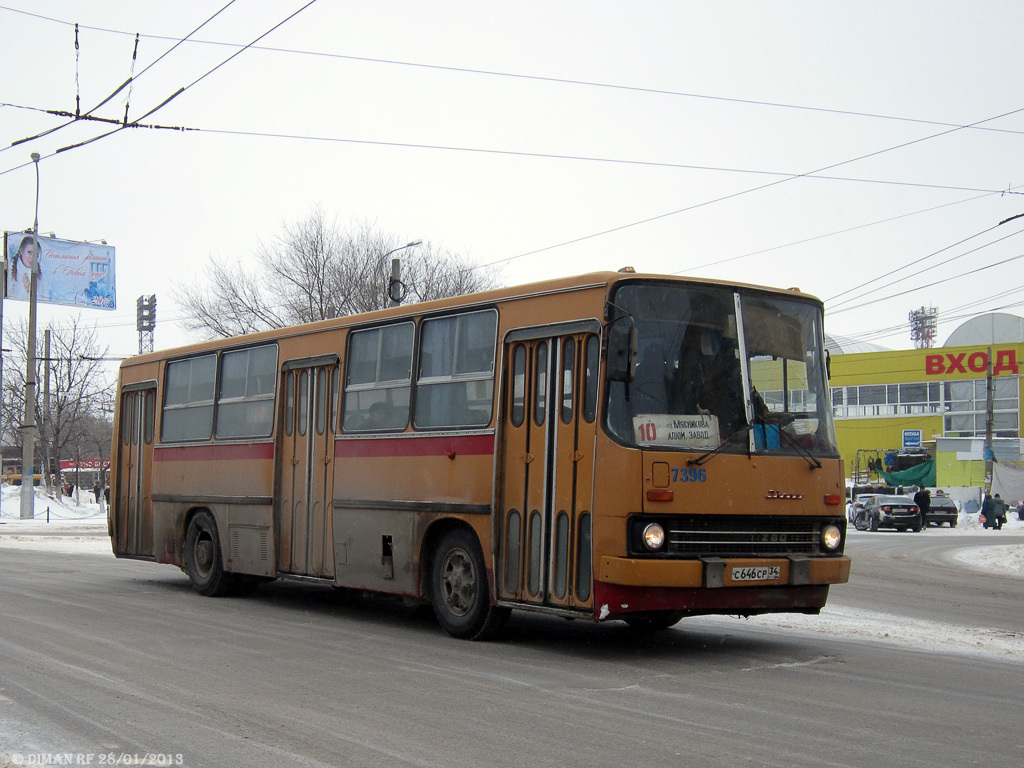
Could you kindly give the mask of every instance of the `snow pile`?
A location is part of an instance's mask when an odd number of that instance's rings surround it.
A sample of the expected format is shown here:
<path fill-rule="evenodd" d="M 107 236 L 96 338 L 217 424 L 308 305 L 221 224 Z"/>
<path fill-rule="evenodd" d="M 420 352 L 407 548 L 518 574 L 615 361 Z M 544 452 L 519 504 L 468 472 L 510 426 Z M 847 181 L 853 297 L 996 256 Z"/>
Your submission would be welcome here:
<path fill-rule="evenodd" d="M 29 520 L 20 518 L 21 498 L 21 487 L 4 485 L 0 490 L 0 547 L 4 546 L 69 554 L 80 553 L 106 554 L 113 556 L 107 532 L 107 514 L 95 501 L 92 493 L 81 492 L 78 503 L 71 497 L 48 496 L 43 489 L 35 489 L 35 516 Z"/>

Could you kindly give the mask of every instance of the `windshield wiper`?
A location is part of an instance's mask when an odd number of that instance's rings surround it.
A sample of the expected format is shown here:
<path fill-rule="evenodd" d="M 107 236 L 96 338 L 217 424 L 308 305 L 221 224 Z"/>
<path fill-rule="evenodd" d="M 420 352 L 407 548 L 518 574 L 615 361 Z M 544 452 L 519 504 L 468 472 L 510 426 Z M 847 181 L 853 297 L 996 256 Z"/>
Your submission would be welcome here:
<path fill-rule="evenodd" d="M 733 433 L 717 447 L 694 459 L 688 459 L 686 464 L 700 466 L 711 457 L 718 454 L 738 437 L 747 433 L 755 426 L 774 424 L 778 423 L 760 419 L 756 419 L 751 423 L 741 428 Z M 821 469 L 822 465 L 820 461 L 800 445 L 796 439 L 780 427 L 779 432 L 780 436 L 803 458 L 807 461 L 811 469 Z M 751 455 L 748 440 L 747 447 L 747 455 Z"/>
<path fill-rule="evenodd" d="M 784 430 L 780 428 L 779 433 L 794 450 L 809 463 L 811 469 L 821 469 L 822 465 L 820 461 L 804 448 L 799 443 L 794 437 Z"/>
<path fill-rule="evenodd" d="M 749 424 L 742 427 L 728 436 L 720 445 L 714 448 L 695 459 L 687 459 L 687 465 L 694 465 L 699 466 L 705 461 L 711 457 L 721 452 L 725 447 L 734 442 L 736 438 L 749 432 L 753 425 Z M 750 455 L 749 444 L 749 439 L 747 442 L 747 450 L 748 456 Z"/>

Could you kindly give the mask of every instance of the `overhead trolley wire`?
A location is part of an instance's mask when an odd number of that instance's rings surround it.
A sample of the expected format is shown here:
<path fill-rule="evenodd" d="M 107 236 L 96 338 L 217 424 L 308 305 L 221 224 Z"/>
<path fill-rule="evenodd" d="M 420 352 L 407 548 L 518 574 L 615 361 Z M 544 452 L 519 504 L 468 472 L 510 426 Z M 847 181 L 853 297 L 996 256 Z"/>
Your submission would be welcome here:
<path fill-rule="evenodd" d="M 833 315 L 868 306 L 884 301 L 938 285 L 1007 264 L 1024 258 L 1024 253 L 1009 258 L 983 266 L 952 276 L 906 290 L 891 294 L 856 305 L 836 310 L 830 310 L 829 314 Z"/>
<path fill-rule="evenodd" d="M 132 74 L 108 96 L 82 116 L 80 112 L 80 100 L 77 90 L 79 80 L 78 63 L 79 40 L 78 35 L 79 24 L 75 23 L 76 77 L 76 111 L 72 119 L 67 122 L 32 136 L 14 141 L 7 149 L 54 133 L 84 118 L 92 117 L 94 113 L 108 103 L 126 88 L 190 37 L 208 24 L 237 0 L 230 0 L 227 4 L 197 27 L 184 38 L 179 40 L 167 51 L 146 67 L 137 75 Z M 136 34 L 135 50 L 132 57 L 132 73 L 134 68 L 139 36 Z M 128 126 L 128 105 L 126 101 L 126 106 L 123 125 Z"/>
<path fill-rule="evenodd" d="M 121 126 L 109 132 L 75 144 L 58 149 L 55 154 L 82 147 L 107 137 L 129 127 L 136 127 L 136 125 L 164 107 L 179 95 L 190 89 L 211 75 L 247 50 L 253 44 L 276 30 L 306 9 L 317 2 L 317 0 L 311 0 L 253 40 L 252 44 L 244 46 L 186 86 L 180 88 L 155 107 L 130 123 Z"/>
<path fill-rule="evenodd" d="M 914 145 L 1009 116 L 1024 112 L 1023 107 L 963 126 L 956 127 L 846 160 L 828 165 L 815 170 L 792 175 L 761 185 L 725 195 L 688 206 L 677 210 L 655 215 L 641 220 L 621 225 L 506 258 L 493 261 L 480 266 L 491 266 L 508 263 L 515 260 L 638 226 L 766 189 L 801 178 L 830 178 L 819 176 L 823 172 Z M 969 190 L 981 192 L 997 192 L 993 190 Z M 1002 191 L 1009 194 L 1022 194 L 1014 191 Z"/>
<path fill-rule="evenodd" d="M 241 47 L 231 56 L 192 83 L 180 89 L 144 115 L 131 123 L 126 123 L 117 129 L 77 144 L 56 151 L 61 152 L 87 144 L 113 134 L 125 127 L 140 127 L 140 121 L 153 114 L 179 95 L 246 50 L 252 49 L 326 56 L 388 64 L 419 67 L 484 75 L 510 77 L 592 87 L 603 87 L 662 95 L 707 99 L 773 107 L 799 109 L 882 119 L 889 119 L 945 126 L 947 130 L 807 172 L 788 174 L 753 169 L 736 169 L 667 163 L 584 157 L 460 147 L 448 147 L 301 136 L 209 129 L 198 129 L 206 132 L 370 144 L 502 154 L 561 159 L 613 162 L 718 171 L 781 175 L 785 177 L 769 183 L 666 213 L 660 214 L 549 246 L 470 268 L 474 269 L 508 263 L 514 260 L 651 222 L 698 208 L 764 189 L 798 178 L 814 178 L 947 189 L 982 192 L 986 194 L 1005 193 L 1009 190 L 985 190 L 947 185 L 928 185 L 905 182 L 826 176 L 822 172 L 838 167 L 965 129 L 1003 130 L 989 127 L 983 124 L 1024 111 L 1017 110 L 965 125 L 882 115 L 733 98 L 594 82 L 434 65 L 303 51 L 255 46 L 256 42 L 315 2 L 312 1 L 249 44 Z M 210 42 L 192 39 L 192 35 L 208 22 L 203 23 L 184 40 L 179 40 L 165 55 L 185 41 L 206 44 Z M 66 23 L 36 14 L 27 14 L 59 23 Z M 125 86 L 123 85 L 100 105 L 104 104 Z M 20 12 L 0 5 L 0 9 Z M 125 34 L 116 30 L 103 30 L 120 34 Z M 211 43 L 219 45 L 237 45 L 224 43 Z M 219 13 L 232 4 L 232 0 Z"/>
<path fill-rule="evenodd" d="M 721 259 L 701 265 L 679 270 L 672 274 L 691 273 L 695 271 L 767 253 L 813 242 L 902 219 L 985 198 L 995 194 L 1003 194 L 1003 190 L 998 192 L 993 191 L 970 197 L 873 221 L 864 223 L 791 242 Z"/>
<path fill-rule="evenodd" d="M 645 94 L 805 111 L 843 116 L 906 122 L 950 128 L 971 128 L 975 130 L 1016 134 L 1022 134 L 1024 131 L 979 125 L 969 125 L 903 116 L 726 96 L 569 78 L 492 70 L 342 54 L 330 52 L 249 44 L 246 48 L 256 51 L 325 58 L 482 76 L 515 79 L 566 85 L 615 90 Z M 71 25 L 66 20 L 0 5 L 0 9 L 58 24 Z M 242 44 L 215 40 L 188 39 L 193 44 L 227 47 L 241 47 Z M 129 35 L 133 33 L 108 27 L 81 25 L 85 29 L 119 35 Z M 142 37 L 160 40 L 177 40 L 178 38 L 154 34 L 142 34 Z"/>
<path fill-rule="evenodd" d="M 994 226 L 958 242 L 915 260 L 907 264 L 859 286 L 837 295 L 841 296 L 889 276 L 908 268 L 965 242 L 995 229 Z M 991 246 L 1021 234 L 1022 230 L 1018 231 L 966 251 L 927 268 L 927 270 L 935 269 Z M 856 301 L 884 288 L 880 287 L 847 299 L 830 307 L 829 312 L 835 312 L 837 307 L 841 307 L 851 302 Z M 914 275 L 906 276 L 890 283 L 887 287 L 920 275 L 920 271 Z M 828 298 L 826 304 L 833 300 Z"/>

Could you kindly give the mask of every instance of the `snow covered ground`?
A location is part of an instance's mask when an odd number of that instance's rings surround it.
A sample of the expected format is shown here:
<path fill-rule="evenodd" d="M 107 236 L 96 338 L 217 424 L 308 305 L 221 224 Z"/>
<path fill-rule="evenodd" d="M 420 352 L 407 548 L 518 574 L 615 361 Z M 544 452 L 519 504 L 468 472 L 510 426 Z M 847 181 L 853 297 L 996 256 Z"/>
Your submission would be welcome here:
<path fill-rule="evenodd" d="M 687 620 L 678 626 L 682 628 L 699 626 L 724 630 L 743 629 L 815 636 L 827 636 L 860 642 L 889 644 L 916 650 L 992 657 L 1024 664 L 1024 636 L 990 628 L 944 624 L 843 607 L 834 600 L 817 616 L 782 614 L 739 619 L 724 617 L 700 617 Z M 11 547 L 65 554 L 113 557 L 108 537 L 106 516 L 92 500 L 92 494 L 82 494 L 80 505 L 68 499 L 52 499 L 37 491 L 35 505 L 36 517 L 30 521 L 20 519 L 20 488 L 4 487 L 0 491 L 2 502 L 0 518 L 0 548 Z M 961 515 L 957 528 L 929 528 L 917 534 L 891 534 L 916 540 L 920 537 L 964 537 L 969 534 L 990 536 L 993 543 L 983 546 L 966 546 L 956 554 L 956 559 L 964 568 L 1024 580 L 1024 544 L 1018 536 L 1007 536 L 1011 541 L 1004 545 L 998 544 L 999 538 L 1007 534 L 1024 534 L 1024 521 L 1019 521 L 1014 510 L 1001 532 L 983 529 L 977 522 L 977 515 Z M 883 533 L 859 532 L 850 528 L 849 537 L 887 535 Z"/>
<path fill-rule="evenodd" d="M 20 519 L 20 486 L 3 485 L 0 489 L 0 547 L 28 548 L 63 553 L 89 553 L 113 556 L 107 532 L 107 516 L 94 501 L 92 492 L 82 492 L 79 497 L 80 504 L 76 504 L 73 498 L 52 499 L 37 488 L 35 492 L 35 517 L 31 519 Z"/>

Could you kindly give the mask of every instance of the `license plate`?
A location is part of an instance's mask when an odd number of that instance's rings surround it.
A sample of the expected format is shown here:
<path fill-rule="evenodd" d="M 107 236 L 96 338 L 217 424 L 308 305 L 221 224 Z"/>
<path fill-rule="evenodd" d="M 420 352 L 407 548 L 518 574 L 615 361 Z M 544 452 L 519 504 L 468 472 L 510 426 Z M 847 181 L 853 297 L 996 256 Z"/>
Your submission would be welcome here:
<path fill-rule="evenodd" d="M 781 577 L 781 566 L 776 565 L 774 566 L 755 566 L 733 567 L 731 576 L 732 582 L 770 581 L 777 580 Z"/>

